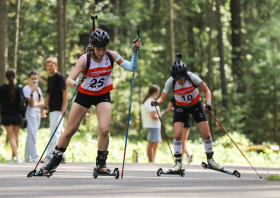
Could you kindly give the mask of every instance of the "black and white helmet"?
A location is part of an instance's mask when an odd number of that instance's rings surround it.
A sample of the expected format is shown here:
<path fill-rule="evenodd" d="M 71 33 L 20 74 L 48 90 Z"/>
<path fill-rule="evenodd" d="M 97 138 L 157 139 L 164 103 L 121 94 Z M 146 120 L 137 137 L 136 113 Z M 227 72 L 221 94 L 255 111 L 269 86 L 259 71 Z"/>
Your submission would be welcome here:
<path fill-rule="evenodd" d="M 108 45 L 110 41 L 110 38 L 107 32 L 98 28 L 96 28 L 91 34 L 89 40 L 89 41 L 92 46 L 99 47 L 104 47 Z"/>
<path fill-rule="evenodd" d="M 171 76 L 172 76 L 174 80 L 178 80 L 182 79 L 187 76 L 187 66 L 184 62 L 180 60 L 176 60 L 172 65 L 170 69 Z"/>

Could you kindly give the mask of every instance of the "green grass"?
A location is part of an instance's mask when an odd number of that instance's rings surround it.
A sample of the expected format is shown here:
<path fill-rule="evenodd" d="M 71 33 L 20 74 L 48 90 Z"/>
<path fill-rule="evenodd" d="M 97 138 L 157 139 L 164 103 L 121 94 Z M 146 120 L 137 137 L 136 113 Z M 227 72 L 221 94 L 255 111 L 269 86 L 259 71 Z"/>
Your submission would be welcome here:
<path fill-rule="evenodd" d="M 264 178 L 263 179 L 267 181 L 280 181 L 280 175 L 274 174 L 269 174 L 268 176 L 264 176 Z"/>
<path fill-rule="evenodd" d="M 73 137 L 67 150 L 66 158 L 67 162 L 95 162 L 97 150 L 97 145 L 98 139 L 91 136 L 83 126 L 80 126 L 79 130 Z M 217 162 L 224 164 L 247 165 L 249 164 L 242 155 L 226 136 L 222 136 L 216 140 L 213 147 L 215 153 L 214 157 Z M 253 166 L 279 166 L 280 152 L 276 153 L 268 148 L 263 152 L 259 153 L 255 152 L 243 152 Z M 148 159 L 146 153 L 147 143 L 144 139 L 140 141 L 135 140 L 127 142 L 126 162 L 131 163 L 133 150 L 137 150 L 139 158 L 138 159 L 139 163 L 148 163 Z M 123 159 L 123 153 L 125 141 L 125 137 L 110 137 L 108 162 L 120 163 Z M 187 141 L 187 148 L 193 152 L 193 163 L 199 164 L 206 159 L 203 141 L 201 138 L 199 140 L 193 141 Z M 171 164 L 173 163 L 171 155 L 166 141 L 164 141 L 159 144 L 155 161 L 157 163 Z M 1 136 L 0 134 L 0 162 L 4 163 L 9 161 L 11 154 L 11 149 L 9 144 L 5 144 L 6 133 L 5 130 Z M 41 155 L 50 137 L 50 133 L 48 128 L 43 128 L 38 131 L 37 146 L 40 155 Z M 244 135 L 236 133 L 230 133 L 231 136 L 242 150 L 242 146 L 249 145 L 251 141 L 244 136 Z M 26 138 L 26 130 L 20 130 L 18 151 L 20 156 L 24 159 L 24 150 Z M 172 150 L 173 152 L 173 141 L 170 141 Z"/>

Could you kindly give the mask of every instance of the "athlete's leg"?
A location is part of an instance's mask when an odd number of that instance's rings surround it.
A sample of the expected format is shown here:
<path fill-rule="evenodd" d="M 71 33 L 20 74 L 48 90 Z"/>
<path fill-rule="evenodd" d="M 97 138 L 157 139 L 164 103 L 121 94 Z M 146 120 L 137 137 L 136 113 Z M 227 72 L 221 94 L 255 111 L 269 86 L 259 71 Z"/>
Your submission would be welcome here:
<path fill-rule="evenodd" d="M 169 171 L 174 172 L 180 171 L 182 167 L 182 161 L 181 163 L 182 153 L 182 132 L 184 124 L 183 122 L 175 122 L 174 125 L 174 147 L 175 165 L 173 167 L 169 168 Z"/>
<path fill-rule="evenodd" d="M 64 132 L 59 139 L 58 143 L 58 147 L 67 148 L 72 137 L 76 132 L 79 127 L 82 120 L 87 112 L 88 109 L 74 102 L 71 108 L 71 110 L 68 122 L 67 123 L 66 128 Z"/>
<path fill-rule="evenodd" d="M 62 159 L 62 156 L 68 146 L 70 141 L 72 137 L 76 132 L 78 128 L 88 109 L 74 102 L 72 106 L 68 122 L 65 130 L 60 137 L 58 143 L 58 145 L 54 153 L 53 157 L 49 162 L 49 163 L 42 167 L 41 167 L 40 171 L 45 174 L 49 172 L 51 170 L 56 168 L 60 163 Z"/>
<path fill-rule="evenodd" d="M 185 152 L 188 156 L 188 152 L 187 149 L 186 142 L 188 139 L 190 128 L 188 127 L 184 127 L 182 131 L 182 157 Z"/>
<path fill-rule="evenodd" d="M 174 140 L 179 141 L 183 140 L 182 139 L 182 134 L 184 123 L 182 122 L 175 122 L 174 125 Z"/>
<path fill-rule="evenodd" d="M 208 165 L 213 168 L 218 170 L 222 170 L 224 167 L 224 166 L 214 161 L 213 156 L 214 152 L 213 154 L 212 145 L 213 143 L 210 131 L 209 126 L 207 121 L 205 121 L 197 123 L 198 126 L 202 136 L 204 140 L 204 144 L 207 157 Z"/>
<path fill-rule="evenodd" d="M 111 103 L 105 102 L 100 102 L 96 107 L 96 112 L 98 120 L 99 130 L 100 135 L 98 143 L 98 150 L 105 151 L 107 151 L 109 143 L 109 131 L 111 119 Z"/>
<path fill-rule="evenodd" d="M 109 143 L 109 131 L 111 119 L 111 103 L 107 102 L 100 102 L 96 107 L 96 112 L 98 120 L 99 130 L 100 136 L 98 142 L 98 151 L 97 162 L 97 166 L 100 166 L 99 171 L 103 172 L 107 172 L 108 168 L 106 167 L 107 151 Z"/>

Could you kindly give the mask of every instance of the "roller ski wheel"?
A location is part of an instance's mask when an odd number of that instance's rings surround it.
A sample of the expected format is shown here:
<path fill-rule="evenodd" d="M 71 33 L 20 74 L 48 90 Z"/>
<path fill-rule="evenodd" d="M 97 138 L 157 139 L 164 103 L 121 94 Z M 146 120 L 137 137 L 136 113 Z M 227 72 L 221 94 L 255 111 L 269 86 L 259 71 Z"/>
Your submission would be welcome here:
<path fill-rule="evenodd" d="M 183 168 L 180 172 L 180 176 L 183 177 L 185 176 L 185 172 Z"/>
<path fill-rule="evenodd" d="M 178 176 L 184 177 L 185 175 L 185 169 L 181 169 L 180 171 L 172 172 L 171 171 L 163 172 L 162 168 L 159 168 L 157 172 L 157 176 L 161 176 L 161 174 L 176 175 L 180 175 Z"/>
<path fill-rule="evenodd" d="M 95 167 L 93 171 L 93 178 L 96 179 L 97 179 L 98 176 L 114 176 L 116 180 L 117 179 L 119 178 L 119 172 L 118 168 L 115 168 L 113 173 L 110 173 L 110 170 L 106 172 L 101 172 Z"/>
<path fill-rule="evenodd" d="M 39 171 L 40 172 L 36 172 L 36 170 L 31 171 L 27 176 L 28 178 L 33 177 L 39 177 L 43 176 L 44 178 L 44 176 L 49 178 L 49 177 L 53 176 L 53 174 L 57 171 L 54 169 L 52 170 L 48 173 L 44 174 Z"/>
<path fill-rule="evenodd" d="M 163 172 L 162 168 L 159 168 L 157 172 L 157 176 L 161 176 L 161 175 Z"/>
<path fill-rule="evenodd" d="M 28 179 L 29 178 L 35 175 L 36 174 L 36 170 L 35 169 L 33 170 L 27 174 Z"/>
<path fill-rule="evenodd" d="M 217 170 L 210 167 L 207 163 L 203 162 L 202 162 L 201 166 L 205 169 L 209 169 L 213 170 L 227 174 L 236 176 L 238 178 L 242 177 L 241 176 L 241 174 L 236 170 L 235 170 L 232 172 L 225 169 L 225 168 L 221 170 Z"/>

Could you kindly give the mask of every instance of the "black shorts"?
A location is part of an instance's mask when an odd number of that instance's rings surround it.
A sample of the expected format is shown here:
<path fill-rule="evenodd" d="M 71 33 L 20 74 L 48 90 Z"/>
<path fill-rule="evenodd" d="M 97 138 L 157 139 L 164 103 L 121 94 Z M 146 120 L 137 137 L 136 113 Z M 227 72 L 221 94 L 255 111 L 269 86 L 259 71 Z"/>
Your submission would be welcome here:
<path fill-rule="evenodd" d="M 78 91 L 76 98 L 74 102 L 75 102 L 80 105 L 88 109 L 89 108 L 93 105 L 97 106 L 99 103 L 103 102 L 107 102 L 111 103 L 110 92 L 107 93 L 103 95 L 93 96 L 88 95 L 81 93 Z"/>
<path fill-rule="evenodd" d="M 184 117 L 184 122 L 183 120 L 184 126 L 184 128 L 188 128 L 192 126 L 190 116 L 190 114 L 186 114 Z M 176 119 L 175 118 L 175 112 L 177 108 L 181 108 L 179 107 L 174 107 L 173 122 L 174 124 Z M 178 122 L 177 120 L 176 122 Z"/>
<path fill-rule="evenodd" d="M 176 110 L 174 112 L 174 117 L 173 122 L 182 122 L 184 123 L 186 118 L 189 117 L 189 114 L 193 114 L 192 115 L 196 123 L 203 122 L 203 121 L 207 121 L 206 115 L 203 107 L 201 103 L 201 102 L 198 103 L 194 105 L 194 106 L 182 108 L 183 107 L 176 107 Z"/>
<path fill-rule="evenodd" d="M 2 114 L 1 117 L 1 124 L 5 126 L 16 125 L 21 125 L 22 123 L 22 118 L 21 114 L 17 113 L 19 114 L 10 115 L 6 114 Z"/>

